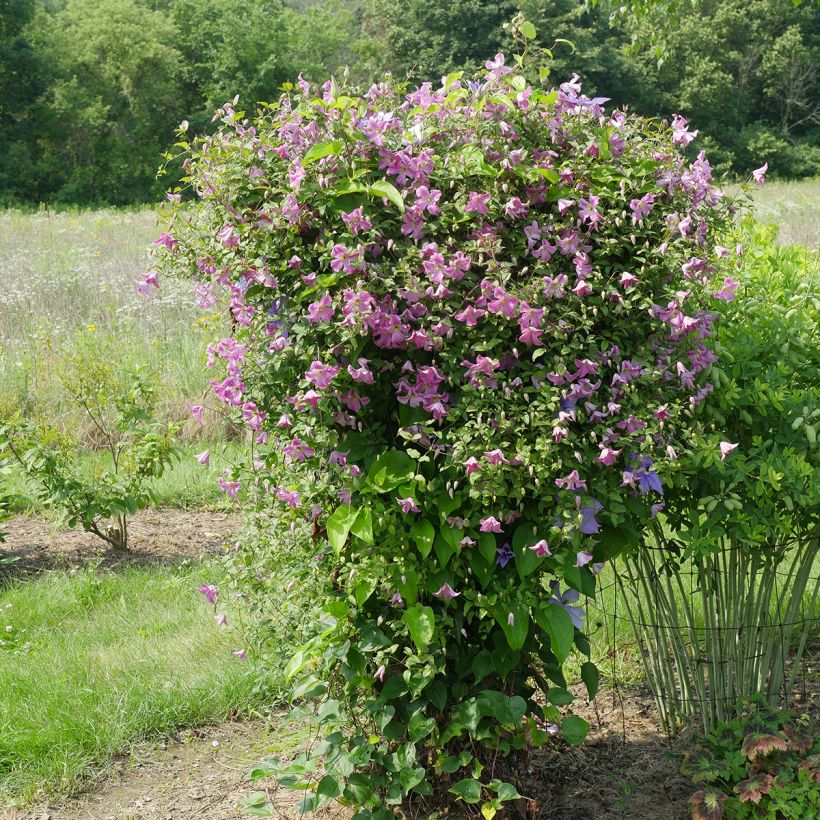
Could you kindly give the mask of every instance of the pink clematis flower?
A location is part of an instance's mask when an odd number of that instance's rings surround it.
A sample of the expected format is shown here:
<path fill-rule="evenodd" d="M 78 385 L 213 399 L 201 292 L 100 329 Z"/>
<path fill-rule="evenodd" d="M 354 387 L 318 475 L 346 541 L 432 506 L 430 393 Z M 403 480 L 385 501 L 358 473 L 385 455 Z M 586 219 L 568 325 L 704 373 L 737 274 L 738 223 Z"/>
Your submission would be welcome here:
<path fill-rule="evenodd" d="M 575 567 L 582 567 L 590 563 L 593 559 L 593 554 L 587 551 L 579 551 L 576 556 L 576 560 Z"/>
<path fill-rule="evenodd" d="M 612 466 L 622 451 L 605 447 L 602 448 L 599 456 L 595 460 L 596 462 L 601 463 L 607 466 Z"/>
<path fill-rule="evenodd" d="M 639 280 L 635 275 L 627 272 L 623 272 L 620 277 L 619 282 L 622 287 L 627 288 L 634 286 Z"/>
<path fill-rule="evenodd" d="M 470 213 L 475 213 L 481 215 L 485 215 L 488 213 L 488 209 L 487 205 L 490 199 L 490 194 L 473 192 L 470 192 L 468 196 L 468 202 L 465 208 L 465 212 Z"/>
<path fill-rule="evenodd" d="M 483 470 L 478 461 L 475 457 L 470 457 L 465 461 L 461 465 L 465 467 L 467 476 L 468 476 L 475 472 Z"/>
<path fill-rule="evenodd" d="M 730 277 L 725 277 L 721 289 L 714 293 L 714 297 L 728 302 L 733 301 L 736 297 L 736 292 L 740 284 L 740 283 L 734 280 Z"/>
<path fill-rule="evenodd" d="M 502 533 L 501 522 L 497 520 L 494 516 L 490 516 L 484 519 L 481 519 L 480 524 L 480 531 L 487 533 Z"/>
<path fill-rule="evenodd" d="M 163 246 L 170 251 L 173 251 L 175 247 L 179 242 L 170 232 L 162 233 L 159 238 L 155 240 L 153 244 Z"/>
<path fill-rule="evenodd" d="M 222 476 L 218 476 L 217 482 L 221 490 L 227 494 L 230 498 L 235 498 L 241 486 L 240 481 L 227 480 Z"/>
<path fill-rule="evenodd" d="M 720 450 L 721 454 L 721 460 L 725 461 L 728 455 L 736 449 L 740 445 L 737 443 L 732 443 L 724 441 L 721 441 L 719 445 Z"/>
<path fill-rule="evenodd" d="M 490 464 L 496 466 L 500 464 L 510 464 L 509 460 L 504 455 L 500 449 L 497 449 L 489 451 L 484 451 L 483 454 Z"/>
<path fill-rule="evenodd" d="M 403 513 L 407 513 L 414 512 L 418 513 L 420 510 L 411 496 L 406 498 L 397 498 L 396 500 L 401 508 Z"/>
<path fill-rule="evenodd" d="M 198 589 L 208 603 L 215 606 L 219 593 L 216 586 L 208 584 L 202 584 Z"/>
<path fill-rule="evenodd" d="M 433 594 L 447 601 L 459 596 L 462 593 L 454 591 L 449 584 L 443 583 L 439 589 Z"/>
<path fill-rule="evenodd" d="M 202 418 L 202 414 L 204 409 L 202 406 L 196 405 L 187 404 L 187 408 L 196 422 L 201 425 L 203 424 Z"/>
<path fill-rule="evenodd" d="M 542 539 L 535 544 L 529 547 L 530 550 L 536 553 L 537 557 L 541 558 L 551 556 L 552 554 L 549 548 L 547 541 Z"/>
<path fill-rule="evenodd" d="M 756 184 L 762 185 L 765 184 L 765 176 L 768 169 L 768 163 L 765 163 L 763 166 L 752 171 L 752 176 Z"/>
<path fill-rule="evenodd" d="M 235 228 L 227 224 L 217 233 L 217 237 L 223 246 L 227 248 L 232 248 L 239 244 L 239 235 Z"/>
<path fill-rule="evenodd" d="M 385 677 L 386 671 L 386 667 L 382 663 L 378 668 L 374 674 L 373 678 L 383 682 Z"/>
<path fill-rule="evenodd" d="M 210 455 L 209 450 L 205 450 L 197 455 L 195 457 L 198 462 L 203 465 L 209 465 L 209 459 Z"/>
<path fill-rule="evenodd" d="M 318 390 L 322 390 L 327 388 L 338 373 L 340 372 L 341 368 L 337 366 L 325 365 L 316 359 L 305 373 L 305 377 L 315 385 Z"/>

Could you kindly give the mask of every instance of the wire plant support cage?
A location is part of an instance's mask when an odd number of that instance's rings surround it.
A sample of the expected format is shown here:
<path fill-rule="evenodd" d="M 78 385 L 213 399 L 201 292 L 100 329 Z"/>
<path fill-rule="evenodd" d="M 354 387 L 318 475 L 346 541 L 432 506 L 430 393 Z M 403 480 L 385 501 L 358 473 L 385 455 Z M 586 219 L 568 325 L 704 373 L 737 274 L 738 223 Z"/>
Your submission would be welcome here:
<path fill-rule="evenodd" d="M 729 718 L 740 701 L 753 696 L 763 696 L 772 708 L 789 702 L 807 642 L 820 625 L 817 608 L 820 578 L 815 566 L 820 546 L 817 534 L 772 547 L 747 550 L 733 539 L 724 539 L 713 553 L 681 560 L 666 547 L 657 529 L 658 547 L 647 545 L 621 561 L 616 572 L 616 593 L 620 609 L 626 612 L 639 648 L 647 679 L 665 730 L 672 735 L 686 722 L 699 719 L 706 733 L 719 721 Z"/>

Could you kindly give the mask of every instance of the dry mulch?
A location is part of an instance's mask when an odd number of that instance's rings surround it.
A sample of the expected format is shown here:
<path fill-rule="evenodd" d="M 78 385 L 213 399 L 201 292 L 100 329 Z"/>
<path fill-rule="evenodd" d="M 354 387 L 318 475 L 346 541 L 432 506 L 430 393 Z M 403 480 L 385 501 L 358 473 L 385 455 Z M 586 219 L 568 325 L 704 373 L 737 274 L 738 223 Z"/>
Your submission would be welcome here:
<path fill-rule="evenodd" d="M 577 709 L 593 726 L 584 746 L 535 754 L 524 777 L 537 801 L 531 804 L 527 816 L 544 820 L 572 817 L 576 820 L 684 820 L 689 817 L 686 802 L 693 788 L 679 773 L 673 745 L 656 728 L 652 698 L 643 690 L 631 690 L 618 699 L 612 692 L 601 692 L 596 707 L 588 706 Z M 259 761 L 273 755 L 283 735 L 293 730 L 285 726 L 272 727 L 257 721 L 184 732 L 178 737 L 158 743 L 139 745 L 130 756 L 115 760 L 97 788 L 84 797 L 26 813 L 0 815 L 1 820 L 189 820 L 197 819 L 236 820 L 246 816 L 237 808 L 239 801 L 256 789 L 244 775 Z M 281 818 L 298 818 L 293 806 L 301 795 L 279 789 L 271 795 Z M 333 806 L 321 817 L 350 818 L 350 812 Z M 259 788 L 273 783 L 262 781 Z"/>
<path fill-rule="evenodd" d="M 94 563 L 104 568 L 114 568 L 131 564 L 178 563 L 186 559 L 197 559 L 218 552 L 224 542 L 240 528 L 241 516 L 235 513 L 203 510 L 151 509 L 138 512 L 129 518 L 129 536 L 131 548 L 128 552 L 117 551 L 95 536 L 78 529 L 58 529 L 52 520 L 41 517 L 18 517 L 3 525 L 8 537 L 0 547 L 0 557 L 16 558 L 15 562 L 0 566 L 0 580 L 4 576 L 14 578 L 25 577 L 47 569 L 69 569 Z"/>

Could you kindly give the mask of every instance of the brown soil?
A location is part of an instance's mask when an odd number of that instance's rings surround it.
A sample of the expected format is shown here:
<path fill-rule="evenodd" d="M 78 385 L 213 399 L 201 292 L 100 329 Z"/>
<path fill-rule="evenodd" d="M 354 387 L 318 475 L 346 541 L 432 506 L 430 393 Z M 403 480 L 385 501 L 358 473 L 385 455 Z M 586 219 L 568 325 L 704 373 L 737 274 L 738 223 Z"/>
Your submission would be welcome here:
<path fill-rule="evenodd" d="M 106 568 L 138 563 L 178 563 L 183 560 L 199 558 L 219 550 L 224 541 L 239 529 L 241 518 L 238 514 L 203 510 L 151 509 L 138 512 L 129 519 L 131 549 L 127 552 L 117 551 L 95 536 L 78 529 L 58 529 L 52 520 L 40 517 L 17 517 L 3 526 L 8 538 L 0 548 L 0 557 L 12 557 L 18 560 L 0 567 L 0 578 L 26 576 L 46 569 L 69 568 L 96 562 Z"/>
<path fill-rule="evenodd" d="M 115 760 L 95 790 L 83 797 L 26 813 L 0 815 L 1 820 L 190 820 L 196 819 L 235 820 L 245 817 L 237 806 L 242 798 L 273 783 L 263 780 L 255 788 L 245 775 L 261 760 L 300 747 L 299 727 L 250 722 L 237 723 L 186 733 L 168 741 L 137 746 L 130 756 Z M 581 747 L 538 753 L 525 774 L 526 791 L 537 799 L 526 807 L 527 817 L 545 820 L 572 817 L 576 820 L 684 820 L 689 816 L 686 803 L 693 787 L 679 774 L 674 745 L 657 731 L 651 698 L 643 690 L 632 690 L 617 697 L 611 692 L 601 693 L 596 708 L 590 705 L 577 711 L 593 725 L 587 742 Z M 270 795 L 280 818 L 298 818 L 294 806 L 300 795 L 280 788 Z M 322 818 L 349 818 L 351 813 L 336 806 L 321 813 Z"/>
<path fill-rule="evenodd" d="M 116 759 L 95 791 L 81 798 L 27 812 L 0 814 L 0 820 L 195 820 L 238 820 L 248 817 L 238 807 L 239 800 L 256 790 L 245 776 L 259 761 L 282 752 L 282 735 L 289 739 L 289 728 L 280 726 L 273 732 L 262 721 L 235 723 L 194 731 L 188 730 L 167 741 L 137 745 L 130 755 Z M 273 799 L 282 817 L 298 817 L 292 808 L 300 797 L 300 793 L 278 790 Z M 335 808 L 330 812 L 320 813 L 323 818 L 350 816 Z"/>

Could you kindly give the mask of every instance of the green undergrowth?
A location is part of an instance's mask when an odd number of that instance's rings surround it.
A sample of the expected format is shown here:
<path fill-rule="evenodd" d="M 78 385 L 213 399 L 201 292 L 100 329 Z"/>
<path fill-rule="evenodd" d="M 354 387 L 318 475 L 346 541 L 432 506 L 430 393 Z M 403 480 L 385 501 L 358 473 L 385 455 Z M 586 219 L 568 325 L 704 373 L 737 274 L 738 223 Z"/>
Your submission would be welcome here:
<path fill-rule="evenodd" d="M 235 442 L 223 442 L 212 444 L 202 442 L 183 446 L 179 456 L 160 478 L 152 480 L 151 487 L 154 498 L 152 506 L 187 509 L 198 508 L 220 508 L 231 509 L 235 507 L 218 487 L 217 478 L 226 465 L 234 458 L 242 444 Z M 11 497 L 11 507 L 13 511 L 23 513 L 42 513 L 42 506 L 37 500 L 36 486 L 22 475 L 19 468 L 12 464 L 5 478 L 7 494 Z M 110 457 L 105 450 L 84 450 L 80 459 L 81 469 L 89 474 L 106 466 Z M 205 450 L 210 452 L 210 462 L 207 466 L 198 463 L 195 456 Z"/>
<path fill-rule="evenodd" d="M 130 567 L 113 573 L 90 567 L 71 572 L 51 571 L 31 580 L 10 583 L 0 590 L 0 804 L 24 805 L 46 798 L 73 794 L 84 788 L 115 754 L 127 753 L 133 743 L 183 728 L 219 722 L 231 717 L 257 714 L 278 701 L 278 682 L 270 677 L 262 684 L 250 665 L 231 655 L 242 639 L 230 627 L 217 627 L 210 608 L 196 591 L 200 584 L 220 581 L 219 568 L 204 563 L 180 567 Z"/>

